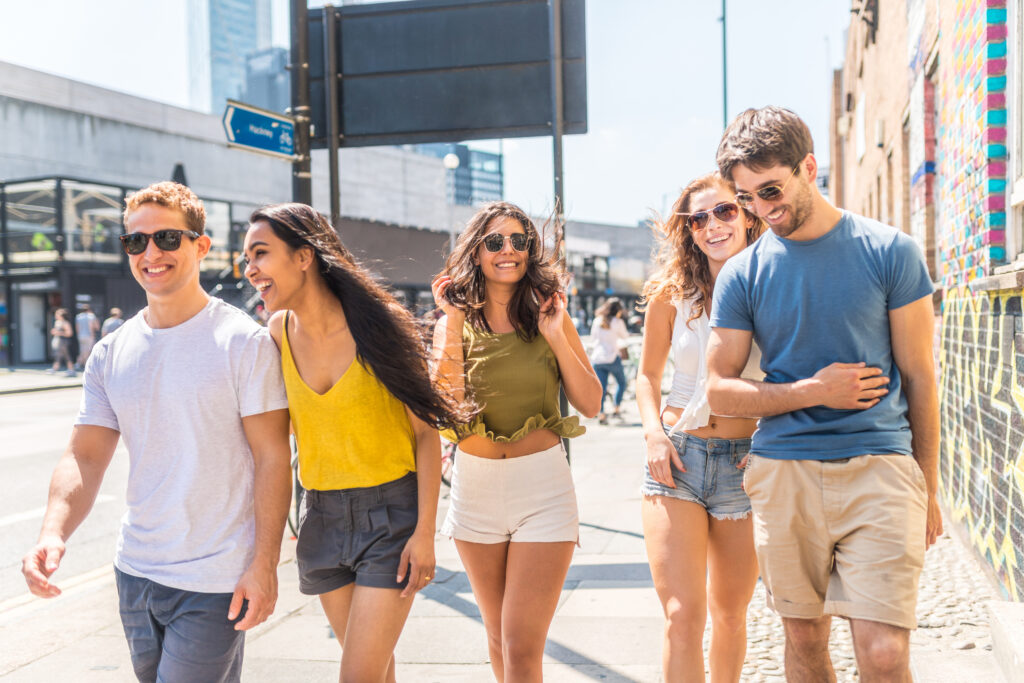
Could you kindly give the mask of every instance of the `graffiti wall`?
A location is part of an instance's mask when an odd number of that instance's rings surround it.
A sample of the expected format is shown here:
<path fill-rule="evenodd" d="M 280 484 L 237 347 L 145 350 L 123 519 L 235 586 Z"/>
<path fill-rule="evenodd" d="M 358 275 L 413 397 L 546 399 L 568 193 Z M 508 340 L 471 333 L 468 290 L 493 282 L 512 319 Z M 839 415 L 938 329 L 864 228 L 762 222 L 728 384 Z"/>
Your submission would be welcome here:
<path fill-rule="evenodd" d="M 1024 599 L 1024 460 L 1024 343 L 1020 291 L 973 294 L 966 286 L 946 291 L 942 323 L 940 352 L 941 379 L 939 393 L 941 412 L 940 479 L 943 499 L 953 521 L 963 526 L 974 548 L 992 568 L 1008 599 Z"/>

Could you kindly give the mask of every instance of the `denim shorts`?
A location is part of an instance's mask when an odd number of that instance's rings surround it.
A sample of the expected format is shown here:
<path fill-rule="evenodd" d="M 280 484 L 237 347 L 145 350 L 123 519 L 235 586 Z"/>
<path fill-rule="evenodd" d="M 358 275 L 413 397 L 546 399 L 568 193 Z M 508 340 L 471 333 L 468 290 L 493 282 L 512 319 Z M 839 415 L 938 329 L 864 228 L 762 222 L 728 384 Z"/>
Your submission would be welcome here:
<path fill-rule="evenodd" d="M 377 486 L 324 491 L 304 490 L 300 511 L 296 557 L 299 572 L 300 592 L 311 595 L 323 594 L 353 583 L 369 587 L 402 589 L 408 582 L 408 574 L 401 583 L 396 581 L 402 551 L 415 529 L 418 519 L 417 473 L 411 472 L 398 479 Z"/>
<path fill-rule="evenodd" d="M 231 593 L 201 593 L 168 587 L 150 580 L 125 573 L 115 567 L 115 574 L 120 614 L 135 675 L 140 682 L 151 683 L 158 681 L 206 681 L 225 683 L 240 681 L 244 648 L 245 632 L 234 630 L 234 624 L 241 619 L 244 611 L 234 620 L 228 620 L 227 616 L 232 597 Z"/>
<path fill-rule="evenodd" d="M 738 468 L 739 463 L 749 451 L 751 440 L 747 438 L 741 439 L 702 439 L 680 431 L 669 437 L 679 456 L 686 471 L 681 472 L 673 466 L 672 471 L 675 489 L 658 482 L 652 478 L 646 464 L 642 492 L 646 496 L 664 496 L 696 503 L 705 507 L 710 515 L 717 519 L 740 519 L 749 516 L 751 509 L 750 501 L 743 489 L 743 470 Z"/>

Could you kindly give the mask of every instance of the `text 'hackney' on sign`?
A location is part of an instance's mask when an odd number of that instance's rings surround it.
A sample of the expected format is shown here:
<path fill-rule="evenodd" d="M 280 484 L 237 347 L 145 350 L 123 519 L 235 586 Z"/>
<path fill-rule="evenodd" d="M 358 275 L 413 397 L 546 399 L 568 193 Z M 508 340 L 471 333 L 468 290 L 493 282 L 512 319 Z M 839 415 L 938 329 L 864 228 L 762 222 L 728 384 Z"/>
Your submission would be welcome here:
<path fill-rule="evenodd" d="M 228 100 L 222 121 L 228 141 L 228 145 L 291 160 L 294 156 L 294 120 L 290 117 L 232 100 Z"/>

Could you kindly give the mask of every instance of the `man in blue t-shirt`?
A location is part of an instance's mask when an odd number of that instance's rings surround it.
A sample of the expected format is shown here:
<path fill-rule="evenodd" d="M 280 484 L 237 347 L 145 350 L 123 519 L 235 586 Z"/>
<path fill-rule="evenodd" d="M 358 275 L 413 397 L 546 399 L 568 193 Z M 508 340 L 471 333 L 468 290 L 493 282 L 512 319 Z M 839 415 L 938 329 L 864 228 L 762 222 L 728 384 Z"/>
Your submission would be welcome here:
<path fill-rule="evenodd" d="M 724 266 L 715 285 L 708 356 L 708 398 L 713 414 L 761 418 L 754 436 L 744 482 L 755 516 L 755 545 L 770 606 L 783 618 L 786 635 L 786 670 L 789 680 L 835 681 L 828 649 L 831 614 L 849 619 L 859 671 L 866 680 L 909 680 L 909 630 L 916 627 L 915 612 L 919 577 L 926 549 L 943 530 L 937 499 L 938 405 L 932 350 L 933 321 L 932 286 L 921 252 L 911 238 L 893 228 L 832 206 L 815 187 L 817 168 L 809 129 L 793 112 L 777 107 L 746 110 L 731 123 L 719 146 L 717 160 L 722 176 L 735 183 L 737 201 L 766 221 L 771 230 Z M 740 379 L 753 340 L 761 349 L 764 381 Z"/>

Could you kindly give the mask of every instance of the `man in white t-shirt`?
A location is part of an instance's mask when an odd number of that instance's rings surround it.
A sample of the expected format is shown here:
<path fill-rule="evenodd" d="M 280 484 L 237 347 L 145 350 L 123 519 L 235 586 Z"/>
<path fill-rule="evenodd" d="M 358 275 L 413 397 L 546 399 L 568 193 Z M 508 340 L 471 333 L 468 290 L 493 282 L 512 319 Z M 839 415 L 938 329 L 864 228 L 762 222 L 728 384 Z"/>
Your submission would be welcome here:
<path fill-rule="evenodd" d="M 121 616 L 135 671 L 139 681 L 239 681 L 245 631 L 264 621 L 273 611 L 277 595 L 276 569 L 290 496 L 287 404 L 276 347 L 267 332 L 241 311 L 207 295 L 200 285 L 200 264 L 210 247 L 202 203 L 187 187 L 166 181 L 143 189 L 126 200 L 124 245 L 133 275 L 146 292 L 148 307 L 96 344 L 86 367 L 82 402 L 68 448 L 55 469 L 39 542 L 24 558 L 22 570 L 32 594 L 47 598 L 61 594 L 50 580 L 64 554 L 66 540 L 89 513 L 118 442 L 123 437 L 131 463 L 124 514 L 114 562 Z"/>

